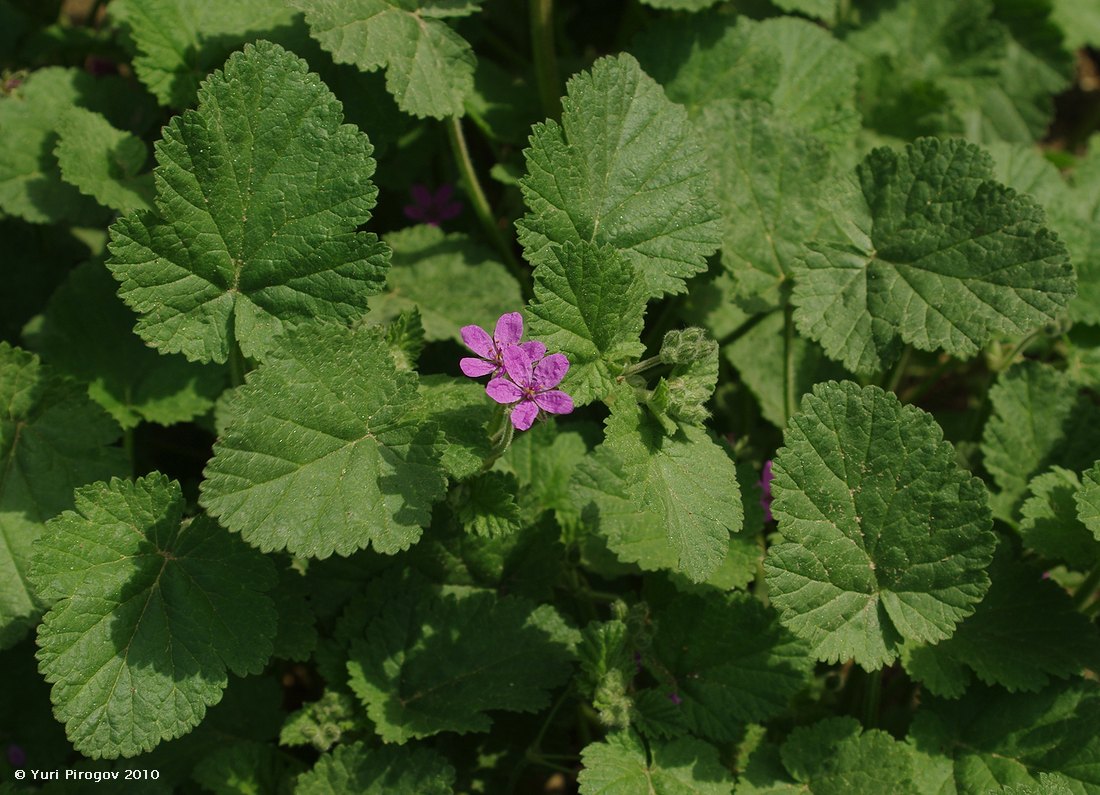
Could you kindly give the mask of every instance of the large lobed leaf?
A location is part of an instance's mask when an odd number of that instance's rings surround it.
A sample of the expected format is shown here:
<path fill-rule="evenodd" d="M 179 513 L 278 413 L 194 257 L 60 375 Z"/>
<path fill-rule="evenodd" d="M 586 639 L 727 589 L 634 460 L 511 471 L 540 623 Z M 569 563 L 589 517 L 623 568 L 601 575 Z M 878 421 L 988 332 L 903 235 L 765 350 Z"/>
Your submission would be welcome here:
<path fill-rule="evenodd" d="M 207 708 L 218 702 L 228 681 L 227 669 L 239 675 L 260 672 L 269 657 L 276 628 L 276 613 L 266 593 L 277 581 L 271 562 L 204 516 L 183 522 L 184 501 L 178 483 L 156 473 L 133 482 L 114 480 L 77 489 L 76 508 L 50 521 L 37 543 L 30 576 L 43 599 L 54 603 L 38 631 L 40 670 L 51 684 L 56 717 L 65 722 L 69 739 L 79 751 L 94 758 L 132 756 L 189 731 L 202 720 Z"/>
<path fill-rule="evenodd" d="M 204 473 L 200 502 L 214 517 L 264 551 L 279 549 L 306 556 L 346 555 L 369 546 L 389 555 L 413 545 L 430 519 L 430 505 L 443 495 L 444 481 L 438 458 L 435 426 L 418 416 L 417 375 L 398 370 L 378 329 L 363 326 L 353 329 L 328 325 L 301 327 L 283 337 L 268 361 L 249 375 L 247 384 L 230 394 L 224 405 L 225 426 Z"/>
<path fill-rule="evenodd" d="M 952 635 L 958 622 L 972 613 L 990 585 L 987 570 L 995 545 L 984 483 L 959 469 L 953 449 L 931 416 L 874 387 L 861 388 L 852 382 L 829 382 L 816 386 L 789 424 L 773 465 L 773 509 L 784 541 L 769 548 L 765 563 L 770 598 L 787 627 L 810 642 L 818 659 L 834 661 L 852 658 L 869 670 L 895 660 L 905 639 L 933 644 Z"/>
<path fill-rule="evenodd" d="M 624 54 L 598 60 L 591 69 L 569 79 L 560 125 L 551 120 L 535 126 L 525 153 L 528 173 L 520 182 L 529 211 L 517 224 L 526 256 L 535 266 L 549 260 L 553 244 L 587 242 L 615 247 L 635 266 L 644 284 L 647 297 L 684 292 L 684 280 L 705 269 L 705 259 L 720 245 L 717 217 L 710 204 L 706 159 L 683 109 L 668 100 L 658 84 L 645 74 L 632 56 Z"/>
<path fill-rule="evenodd" d="M 354 230 L 368 220 L 378 191 L 370 180 L 375 166 L 368 138 L 355 127 L 341 124 L 341 105 L 301 59 L 266 41 L 230 56 L 223 69 L 210 76 L 199 89 L 199 108 L 173 118 L 156 148 L 157 211 L 132 213 L 112 225 L 109 266 L 121 284 L 120 295 L 139 315 L 136 333 L 163 352 L 179 352 L 193 360 L 226 362 L 235 340 L 246 356 L 263 358 L 285 322 L 322 318 L 352 320 L 367 311 L 367 297 L 382 290 L 390 251 L 372 234 Z"/>
<path fill-rule="evenodd" d="M 1076 293 L 1073 272 L 1063 244 L 1046 226 L 1043 211 L 1031 200 L 992 180 L 992 159 L 978 147 L 961 141 L 925 138 L 899 151 L 875 148 L 857 168 L 854 181 L 839 183 L 832 198 L 837 224 L 818 242 L 809 243 L 804 264 L 798 268 L 793 296 L 796 323 L 802 332 L 821 342 L 827 353 L 854 372 L 882 370 L 896 358 L 903 342 L 928 351 L 943 350 L 957 357 L 974 356 L 995 334 L 1018 335 L 1056 319 Z"/>
<path fill-rule="evenodd" d="M 296 783 L 295 792 L 299 795 L 343 795 L 354 792 L 358 795 L 451 795 L 455 772 L 445 758 L 427 748 L 412 749 L 391 747 L 369 748 L 360 743 L 339 746 L 332 753 L 322 756 L 312 770 L 302 775 Z"/>
<path fill-rule="evenodd" d="M 583 768 L 578 776 L 581 795 L 635 795 L 643 792 L 652 795 L 732 795 L 733 779 L 721 763 L 716 747 L 696 739 L 685 737 L 668 742 L 653 743 L 648 748 L 641 738 L 629 731 L 610 735 L 605 741 L 590 743 L 582 752 Z"/>
<path fill-rule="evenodd" d="M 125 456 L 119 448 L 109 446 L 121 435 L 117 424 L 87 397 L 84 386 L 56 374 L 35 356 L 0 341 L 0 649 L 19 641 L 45 606 L 28 578 L 33 543 L 43 530 L 45 522 L 73 505 L 73 488 L 122 473 L 126 470 Z"/>

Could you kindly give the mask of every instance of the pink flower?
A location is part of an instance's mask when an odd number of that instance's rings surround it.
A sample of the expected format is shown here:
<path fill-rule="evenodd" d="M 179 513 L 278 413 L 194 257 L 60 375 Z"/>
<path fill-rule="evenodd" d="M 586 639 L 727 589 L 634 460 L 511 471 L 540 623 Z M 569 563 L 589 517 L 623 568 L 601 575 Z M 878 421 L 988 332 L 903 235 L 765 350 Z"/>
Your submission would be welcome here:
<path fill-rule="evenodd" d="M 434 226 L 439 226 L 441 222 L 456 218 L 462 212 L 462 203 L 452 199 L 454 187 L 448 184 L 441 185 L 438 190 L 433 193 L 427 186 L 420 184 L 414 184 L 410 189 L 410 194 L 414 203 L 404 206 L 404 213 L 408 218 Z"/>
<path fill-rule="evenodd" d="M 518 343 L 523 334 L 523 317 L 517 312 L 503 314 L 498 320 L 492 337 L 481 327 L 474 325 L 462 326 L 461 335 L 466 346 L 481 358 L 466 357 L 460 360 L 460 368 L 465 375 L 474 378 L 490 374 L 497 376 L 504 372 L 502 353 L 503 349 L 510 345 L 518 345 L 534 362 L 542 358 L 546 351 L 545 345 L 537 341 Z"/>
<path fill-rule="evenodd" d="M 514 405 L 510 415 L 513 426 L 520 431 L 529 429 L 541 410 L 555 414 L 565 414 L 574 411 L 571 396 L 554 388 L 559 384 L 569 368 L 568 357 L 559 353 L 544 357 L 534 363 L 528 353 L 517 345 L 507 345 L 503 351 L 503 369 L 508 377 L 496 377 L 487 384 L 486 391 L 491 398 L 501 404 Z"/>
<path fill-rule="evenodd" d="M 764 462 L 761 479 L 758 483 L 761 490 L 760 504 L 764 512 L 764 520 L 767 522 L 773 522 L 773 517 L 771 509 L 772 500 L 771 483 L 773 478 L 772 469 L 772 460 L 769 459 Z"/>

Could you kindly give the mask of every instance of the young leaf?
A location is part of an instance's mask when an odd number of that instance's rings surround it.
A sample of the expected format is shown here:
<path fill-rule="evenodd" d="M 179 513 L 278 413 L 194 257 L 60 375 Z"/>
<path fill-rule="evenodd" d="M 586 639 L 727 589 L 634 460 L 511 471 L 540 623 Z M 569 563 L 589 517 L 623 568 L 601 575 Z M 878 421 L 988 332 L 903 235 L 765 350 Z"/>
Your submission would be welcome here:
<path fill-rule="evenodd" d="M 307 767 L 304 763 L 270 743 L 252 742 L 235 742 L 218 748 L 196 764 L 191 772 L 191 778 L 206 790 L 215 795 L 252 795 L 256 793 L 275 793 L 279 795 L 289 794 L 297 777 Z"/>
<path fill-rule="evenodd" d="M 763 102 L 735 102 L 724 100 L 707 104 L 697 122 L 713 172 L 714 194 L 722 215 L 722 263 L 734 278 L 738 303 L 755 313 L 781 306 L 780 285 L 794 272 L 805 241 L 815 239 L 826 214 L 821 199 L 823 184 L 832 171 L 832 160 L 825 145 L 776 115 Z"/>
<path fill-rule="evenodd" d="M 1100 460 L 1082 474 L 1082 486 L 1074 495 L 1079 520 L 1090 530 L 1096 540 L 1100 542 Z"/>
<path fill-rule="evenodd" d="M 403 111 L 418 117 L 444 118 L 464 115 L 464 100 L 473 88 L 473 76 L 477 60 L 469 44 L 439 17 L 466 16 L 475 10 L 477 2 L 441 4 L 432 0 L 369 0 L 365 3 L 354 0 L 290 0 L 292 5 L 305 13 L 312 35 L 337 63 L 352 64 L 366 72 L 385 67 L 387 87 Z"/>
<path fill-rule="evenodd" d="M 367 707 L 367 712 L 384 741 L 399 743 L 448 731 L 461 733 L 487 731 L 491 725 L 487 710 L 535 712 L 549 703 L 549 690 L 564 682 L 570 672 L 568 647 L 554 637 L 562 620 L 550 606 L 535 607 L 525 600 L 480 591 L 439 597 L 428 594 L 393 601 L 367 628 L 366 637 L 353 641 L 348 666 L 351 687 Z"/>
<path fill-rule="evenodd" d="M 319 700 L 307 703 L 302 708 L 288 716 L 280 732 L 279 739 L 280 744 L 288 746 L 300 746 L 309 745 L 321 752 L 325 752 L 341 741 L 345 733 L 354 729 L 361 721 L 357 716 L 356 702 L 353 696 L 349 693 L 338 690 L 326 690 Z"/>
<path fill-rule="evenodd" d="M 657 83 L 646 75 L 633 57 L 625 54 L 598 60 L 590 71 L 577 74 L 569 81 L 560 125 L 552 120 L 535 125 L 525 156 L 529 173 L 520 182 L 529 211 L 516 225 L 527 259 L 537 266 L 550 260 L 553 243 L 584 242 L 615 247 L 634 266 L 644 283 L 646 297 L 685 292 L 684 280 L 705 269 L 705 260 L 720 244 L 717 216 L 711 208 L 706 160 L 682 108 L 670 103 Z"/>
<path fill-rule="evenodd" d="M 280 0 L 235 0 L 231 3 L 213 3 L 202 0 L 114 0 L 108 10 L 112 20 L 121 24 L 137 52 L 132 64 L 137 76 L 163 106 L 180 109 L 192 106 L 201 81 L 233 52 L 245 44 L 261 38 L 291 47 L 307 39 L 300 24 L 295 25 L 295 12 Z"/>
<path fill-rule="evenodd" d="M 1001 373 L 989 392 L 992 413 L 983 431 L 981 446 L 984 465 L 1001 491 L 998 500 L 999 511 L 1011 514 L 1026 492 L 1031 477 L 1052 465 L 1059 465 L 1073 471 L 1083 470 L 1094 462 L 1096 450 L 1100 443 L 1100 412 L 1092 401 L 1079 390 L 1079 385 L 1066 373 L 1036 362 L 1026 362 Z"/>
<path fill-rule="evenodd" d="M 421 421 L 438 427 L 444 437 L 436 443 L 441 453 L 441 464 L 447 475 L 457 480 L 466 479 L 478 473 L 491 452 L 487 427 L 495 412 L 494 404 L 486 398 L 485 389 L 481 384 L 440 375 L 431 375 L 421 378 L 419 385 L 419 399 L 413 409 Z"/>
<path fill-rule="evenodd" d="M 188 421 L 210 409 L 226 382 L 224 370 L 216 366 L 196 364 L 177 354 L 161 355 L 133 335 L 134 315 L 116 295 L 117 283 L 101 262 L 90 262 L 78 267 L 52 295 L 41 324 L 29 339 L 47 361 L 66 373 L 87 382 L 89 395 L 115 418 L 123 428 L 132 428 L 143 420 L 166 425 Z"/>
<path fill-rule="evenodd" d="M 482 536 L 497 537 L 511 535 L 519 530 L 521 521 L 519 506 L 516 501 L 517 483 L 513 475 L 501 472 L 486 472 L 456 487 L 453 499 L 456 516 L 467 532 Z"/>
<path fill-rule="evenodd" d="M 112 225 L 109 266 L 121 284 L 119 295 L 140 315 L 136 333 L 163 352 L 180 352 L 192 360 L 225 362 L 236 340 L 246 357 L 263 358 L 285 323 L 324 319 L 351 321 L 367 310 L 367 297 L 382 290 L 389 249 L 372 234 L 353 230 L 368 220 L 378 191 L 370 180 L 375 166 L 368 138 L 351 125 L 341 125 L 341 105 L 301 59 L 266 41 L 231 55 L 224 68 L 207 79 L 199 90 L 199 107 L 172 119 L 157 146 L 157 211 L 128 214 Z"/>
<path fill-rule="evenodd" d="M 184 501 L 178 483 L 156 473 L 132 483 L 115 479 L 76 490 L 76 511 L 67 511 L 51 521 L 37 543 L 30 576 L 43 599 L 54 602 L 38 632 L 40 671 L 53 686 L 52 699 L 74 748 L 93 758 L 132 756 L 185 733 L 201 721 L 207 708 L 218 702 L 227 683 L 227 669 L 239 675 L 260 672 L 270 655 L 277 616 L 265 592 L 276 584 L 275 570 L 269 561 L 202 515 L 183 524 Z"/>
<path fill-rule="evenodd" d="M 838 226 L 820 242 L 810 243 L 792 295 L 798 329 L 820 342 L 828 354 L 856 373 L 883 370 L 897 355 L 900 340 L 922 350 L 943 350 L 957 357 L 974 356 L 994 335 L 1023 335 L 1036 326 L 1055 320 L 1075 294 L 1074 275 L 1063 244 L 1044 225 L 1044 213 L 1035 203 L 992 180 L 992 160 L 979 147 L 957 140 L 920 139 L 900 153 L 884 148 L 873 150 L 856 169 L 856 178 L 832 198 Z"/>
<path fill-rule="evenodd" d="M 571 365 L 562 386 L 578 405 L 606 398 L 613 389 L 624 364 L 645 351 L 639 339 L 644 323 L 646 295 L 631 263 L 609 246 L 600 247 L 586 242 L 567 242 L 561 246 L 552 246 L 534 271 L 534 299 L 529 306 L 531 336 L 544 341 L 550 351 L 566 353 Z"/>
<path fill-rule="evenodd" d="M 73 488 L 125 472 L 126 458 L 119 448 L 108 447 L 121 435 L 117 424 L 87 397 L 85 387 L 56 375 L 35 356 L 0 341 L 0 649 L 19 641 L 44 607 L 28 578 L 33 542 L 41 533 L 45 522 L 72 505 Z"/>
<path fill-rule="evenodd" d="M 669 331 L 663 339 L 659 357 L 662 364 L 671 365 L 671 370 L 667 376 L 662 376 L 649 399 L 648 405 L 655 413 L 667 432 L 674 435 L 678 422 L 702 425 L 710 415 L 706 405 L 714 391 L 717 382 L 719 368 L 717 343 L 698 327 Z"/>
<path fill-rule="evenodd" d="M 1100 666 L 1100 630 L 1076 609 L 1064 590 L 1052 581 L 1041 579 L 1041 570 L 1012 560 L 1003 545 L 990 569 L 991 587 L 972 615 L 961 623 L 952 637 L 932 646 L 907 647 L 903 655 L 907 671 L 937 696 L 960 697 L 971 682 L 969 667 L 984 683 L 1001 685 L 1010 691 L 1037 691 L 1048 685 L 1052 677 L 1067 678 Z"/>
<path fill-rule="evenodd" d="M 734 463 L 703 428 L 683 424 L 673 436 L 668 436 L 656 420 L 643 413 L 626 394 L 617 401 L 616 411 L 608 425 L 606 442 L 581 464 L 574 477 L 573 494 L 587 524 L 598 529 L 612 551 L 624 562 L 632 562 L 649 571 L 668 569 L 682 573 L 693 582 L 704 582 L 728 554 L 730 534 L 740 532 L 743 516 Z"/>
<path fill-rule="evenodd" d="M 656 614 L 657 629 L 652 653 L 674 680 L 664 684 L 679 698 L 678 706 L 689 729 L 696 735 L 715 741 L 735 741 L 746 723 L 763 721 L 783 713 L 792 698 L 808 683 L 813 663 L 807 645 L 779 624 L 775 613 L 747 594 L 681 596 Z"/>
<path fill-rule="evenodd" d="M 591 743 L 582 750 L 583 768 L 578 776 L 581 795 L 634 795 L 643 792 L 653 795 L 732 795 L 734 780 L 722 763 L 715 747 L 694 738 L 685 737 L 668 742 L 654 743 L 648 748 L 641 738 L 629 731 L 609 735 L 606 741 Z"/>
<path fill-rule="evenodd" d="M 810 642 L 818 659 L 832 661 L 851 658 L 868 670 L 893 662 L 904 639 L 933 643 L 951 636 L 958 622 L 972 613 L 990 585 L 986 571 L 995 547 L 984 483 L 960 470 L 952 448 L 931 416 L 874 387 L 861 388 L 852 382 L 826 382 L 803 399 L 800 412 L 791 419 L 773 466 L 773 511 L 784 541 L 769 548 L 765 563 L 770 599 L 787 627 Z"/>
<path fill-rule="evenodd" d="M 1034 477 L 1029 485 L 1030 495 L 1020 507 L 1019 534 L 1025 546 L 1050 561 L 1062 561 L 1076 568 L 1090 568 L 1100 555 L 1100 545 L 1090 530 L 1081 520 L 1078 513 L 1082 491 L 1081 481 L 1075 472 L 1056 466 L 1043 474 Z"/>
<path fill-rule="evenodd" d="M 137 137 L 115 128 L 102 116 L 86 109 L 73 107 L 64 114 L 57 126 L 59 139 L 55 151 L 62 178 L 103 205 L 123 213 L 136 209 L 149 209 L 153 202 L 154 189 L 152 173 L 142 173 L 149 155 L 146 145 Z"/>
<path fill-rule="evenodd" d="M 1098 790 L 1097 766 L 1100 762 L 1100 735 L 1095 731 L 1100 719 L 1100 688 L 1093 682 L 1083 681 L 1072 684 L 1057 684 L 1035 694 L 1011 694 L 999 688 L 972 686 L 961 700 L 953 701 L 930 698 L 923 703 L 910 729 L 909 742 L 919 750 L 937 756 L 946 755 L 953 760 L 953 774 L 945 783 L 960 795 L 984 795 L 1003 786 L 1036 785 L 1042 773 L 1058 773 L 1071 781 L 1074 792 L 1092 793 Z"/>
<path fill-rule="evenodd" d="M 514 277 L 486 250 L 461 233 L 445 234 L 435 226 L 421 225 L 386 234 L 385 241 L 393 250 L 391 266 L 388 272 L 386 291 L 370 299 L 371 319 L 380 322 L 388 321 L 403 311 L 415 308 L 421 313 L 427 340 L 461 339 L 460 327 L 472 324 L 491 329 L 500 315 L 514 311 L 522 302 L 519 286 Z"/>
<path fill-rule="evenodd" d="M 299 777 L 295 790 L 296 795 L 342 795 L 347 792 L 361 795 L 452 795 L 455 771 L 444 757 L 427 748 L 367 747 L 360 743 L 338 747 L 332 753 L 322 756 L 312 770 Z"/>
<path fill-rule="evenodd" d="M 416 374 L 398 371 L 379 330 L 364 326 L 354 329 L 328 325 L 301 327 L 286 335 L 266 363 L 251 374 L 246 385 L 229 394 L 224 407 L 229 418 L 204 473 L 200 502 L 215 518 L 265 552 L 281 548 L 297 555 L 325 558 L 335 552 L 344 555 L 372 546 L 381 553 L 393 554 L 414 544 L 430 517 L 430 504 L 443 495 L 444 482 L 435 448 L 437 431 L 417 414 Z"/>

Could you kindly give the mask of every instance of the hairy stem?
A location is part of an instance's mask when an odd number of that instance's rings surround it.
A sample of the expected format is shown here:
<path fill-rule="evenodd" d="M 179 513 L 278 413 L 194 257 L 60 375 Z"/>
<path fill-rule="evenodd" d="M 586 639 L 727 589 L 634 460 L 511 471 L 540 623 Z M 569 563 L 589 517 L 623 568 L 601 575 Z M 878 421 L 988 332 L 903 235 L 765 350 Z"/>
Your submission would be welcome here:
<path fill-rule="evenodd" d="M 530 0 L 530 27 L 536 80 L 543 110 L 547 117 L 557 120 L 561 117 L 560 82 L 554 40 L 553 17 L 553 0 Z"/>
<path fill-rule="evenodd" d="M 882 668 L 867 673 L 865 686 L 863 708 L 863 723 L 865 729 L 875 728 L 877 724 L 881 697 L 883 669 Z"/>
<path fill-rule="evenodd" d="M 448 118 L 445 124 L 455 161 L 465 190 L 481 225 L 504 260 L 505 264 L 518 280 L 526 298 L 531 298 L 530 274 L 518 262 L 496 221 L 473 164 L 459 117 L 453 116 Z"/>
<path fill-rule="evenodd" d="M 1077 610 L 1083 610 L 1088 604 L 1092 596 L 1096 593 L 1098 586 L 1100 586 L 1100 564 L 1097 564 L 1087 575 L 1075 591 L 1072 598 L 1073 604 Z"/>
<path fill-rule="evenodd" d="M 907 368 L 911 360 L 913 349 L 911 345 L 906 345 L 897 363 L 886 382 L 884 387 L 886 391 L 892 392 L 896 393 L 898 388 L 904 377 Z"/>

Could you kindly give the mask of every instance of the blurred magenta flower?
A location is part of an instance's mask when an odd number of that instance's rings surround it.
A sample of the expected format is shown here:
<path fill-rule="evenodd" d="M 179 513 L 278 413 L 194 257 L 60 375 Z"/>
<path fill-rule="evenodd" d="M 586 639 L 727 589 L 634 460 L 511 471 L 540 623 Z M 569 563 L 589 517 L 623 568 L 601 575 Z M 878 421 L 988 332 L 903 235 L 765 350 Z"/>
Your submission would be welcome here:
<path fill-rule="evenodd" d="M 499 403 L 513 406 L 510 416 L 514 429 L 525 430 L 530 428 L 541 410 L 555 414 L 565 414 L 573 411 L 572 398 L 564 392 L 555 389 L 569 369 L 569 362 L 564 354 L 559 353 L 544 357 L 534 362 L 528 353 L 516 345 L 507 345 L 503 351 L 503 367 L 506 377 L 496 377 L 487 384 L 486 391 L 491 398 Z"/>
<path fill-rule="evenodd" d="M 539 341 L 519 342 L 523 335 L 523 320 L 519 312 L 505 313 L 498 319 L 492 338 L 482 327 L 471 325 L 462 327 L 460 332 L 465 345 L 481 358 L 466 357 L 460 360 L 460 368 L 465 375 L 474 378 L 490 374 L 497 376 L 504 372 L 502 353 L 504 348 L 510 345 L 517 345 L 534 361 L 541 359 L 546 353 L 545 345 Z"/>
<path fill-rule="evenodd" d="M 677 692 L 671 692 L 666 695 L 668 699 L 674 706 L 679 706 L 682 704 L 683 700 Z"/>
<path fill-rule="evenodd" d="M 766 522 L 773 522 L 773 517 L 771 509 L 772 500 L 771 483 L 773 478 L 772 469 L 772 460 L 765 460 L 762 470 L 762 475 L 758 484 L 761 490 L 760 504 L 764 511 L 764 518 Z"/>
<path fill-rule="evenodd" d="M 7 748 L 7 758 L 10 765 L 15 768 L 21 768 L 25 766 L 27 760 L 25 751 L 22 747 L 16 744 L 10 744 Z"/>
<path fill-rule="evenodd" d="M 462 204 L 452 198 L 454 193 L 454 186 L 449 184 L 442 185 L 434 193 L 424 184 L 413 184 L 410 189 L 410 193 L 413 203 L 404 207 L 404 213 L 409 219 L 434 226 L 438 226 L 443 222 L 456 218 L 462 212 Z"/>

